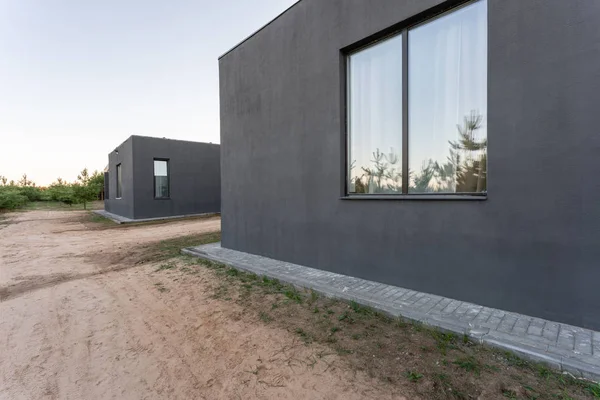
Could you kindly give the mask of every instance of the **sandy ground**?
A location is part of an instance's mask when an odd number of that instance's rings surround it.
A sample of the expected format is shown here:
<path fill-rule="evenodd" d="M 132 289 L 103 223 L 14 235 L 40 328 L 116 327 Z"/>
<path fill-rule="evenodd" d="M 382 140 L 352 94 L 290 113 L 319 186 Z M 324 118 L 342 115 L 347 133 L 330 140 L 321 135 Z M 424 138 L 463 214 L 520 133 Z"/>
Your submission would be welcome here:
<path fill-rule="evenodd" d="M 32 211 L 13 215 L 11 223 L 0 227 L 0 399 L 371 399 L 403 399 L 378 381 L 352 370 L 336 355 L 318 346 L 305 346 L 290 332 L 261 323 L 256 317 L 245 314 L 240 306 L 213 297 L 216 277 L 206 272 L 190 277 L 166 276 L 156 270 L 157 265 L 135 264 L 135 249 L 141 245 L 173 237 L 218 230 L 221 226 L 218 218 L 114 229 L 93 230 L 81 222 L 83 213 L 58 211 Z M 165 290 L 157 290 L 157 283 L 164 285 Z"/>

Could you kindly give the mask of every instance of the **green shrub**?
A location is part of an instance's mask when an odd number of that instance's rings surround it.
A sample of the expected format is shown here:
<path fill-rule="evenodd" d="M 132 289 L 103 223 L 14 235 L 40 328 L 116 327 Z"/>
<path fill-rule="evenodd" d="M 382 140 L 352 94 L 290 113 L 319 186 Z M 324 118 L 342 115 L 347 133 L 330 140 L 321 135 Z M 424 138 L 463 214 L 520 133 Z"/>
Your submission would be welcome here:
<path fill-rule="evenodd" d="M 43 191 L 39 188 L 34 186 L 27 186 L 23 187 L 18 187 L 19 193 L 27 197 L 29 201 L 33 202 L 34 201 L 39 201 L 42 199 L 42 195 Z"/>
<path fill-rule="evenodd" d="M 0 210 L 11 210 L 19 208 L 25 205 L 29 200 L 27 196 L 21 193 L 21 191 L 16 187 L 2 186 L 4 187 L 0 187 Z"/>

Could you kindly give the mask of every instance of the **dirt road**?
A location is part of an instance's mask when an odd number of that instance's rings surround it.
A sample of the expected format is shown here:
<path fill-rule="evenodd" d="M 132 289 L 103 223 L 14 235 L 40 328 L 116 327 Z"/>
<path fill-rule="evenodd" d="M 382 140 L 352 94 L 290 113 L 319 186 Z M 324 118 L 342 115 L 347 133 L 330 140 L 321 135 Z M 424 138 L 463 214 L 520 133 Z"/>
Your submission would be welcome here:
<path fill-rule="evenodd" d="M 143 247 L 168 238 L 220 230 L 220 220 L 216 218 L 112 229 L 95 229 L 83 221 L 86 214 L 78 212 L 34 211 L 12 215 L 8 224 L 0 227 L 0 399 L 328 399 L 399 398 L 378 381 L 344 367 L 344 361 L 316 346 L 307 347 L 298 344 L 295 336 L 287 331 L 263 324 L 234 303 L 216 299 L 211 294 L 219 283 L 213 275 L 200 271 L 194 275 L 179 276 L 175 271 L 167 277 L 159 268 L 160 263 L 138 264 Z"/>

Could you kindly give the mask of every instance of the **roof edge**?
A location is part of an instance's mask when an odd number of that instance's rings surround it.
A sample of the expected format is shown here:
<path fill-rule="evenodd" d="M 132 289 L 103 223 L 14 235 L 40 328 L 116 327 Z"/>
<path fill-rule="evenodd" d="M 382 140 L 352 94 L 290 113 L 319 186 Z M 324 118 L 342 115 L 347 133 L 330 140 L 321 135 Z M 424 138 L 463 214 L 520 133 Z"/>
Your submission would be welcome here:
<path fill-rule="evenodd" d="M 252 38 L 267 27 L 285 14 L 301 2 L 303 0 L 297 0 L 297 1 L 278 15 L 270 21 L 248 36 L 228 50 L 217 58 L 220 60 L 236 49 L 243 44 Z"/>

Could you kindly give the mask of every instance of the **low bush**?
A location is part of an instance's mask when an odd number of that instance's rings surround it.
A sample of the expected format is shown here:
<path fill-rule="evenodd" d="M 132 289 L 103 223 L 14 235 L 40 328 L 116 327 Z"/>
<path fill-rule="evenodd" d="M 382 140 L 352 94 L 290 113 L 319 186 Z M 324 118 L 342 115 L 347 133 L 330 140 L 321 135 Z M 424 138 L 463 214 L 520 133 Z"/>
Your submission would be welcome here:
<path fill-rule="evenodd" d="M 4 209 L 11 210 L 16 209 L 23 206 L 28 203 L 29 199 L 26 195 L 24 195 L 17 187 L 3 186 L 0 189 L 0 210 Z"/>

